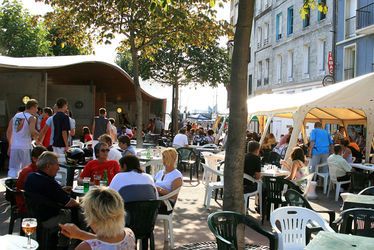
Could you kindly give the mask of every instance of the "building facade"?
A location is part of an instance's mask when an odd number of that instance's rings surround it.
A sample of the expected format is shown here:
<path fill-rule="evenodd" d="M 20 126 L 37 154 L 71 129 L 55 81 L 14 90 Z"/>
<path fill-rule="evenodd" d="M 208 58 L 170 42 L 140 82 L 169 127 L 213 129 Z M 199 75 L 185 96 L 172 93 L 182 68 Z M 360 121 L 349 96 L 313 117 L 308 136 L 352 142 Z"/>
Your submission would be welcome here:
<path fill-rule="evenodd" d="M 337 32 L 336 51 L 336 80 L 339 81 L 347 80 L 358 76 L 373 72 L 374 58 L 374 0 L 337 0 L 337 17 L 336 28 Z"/>

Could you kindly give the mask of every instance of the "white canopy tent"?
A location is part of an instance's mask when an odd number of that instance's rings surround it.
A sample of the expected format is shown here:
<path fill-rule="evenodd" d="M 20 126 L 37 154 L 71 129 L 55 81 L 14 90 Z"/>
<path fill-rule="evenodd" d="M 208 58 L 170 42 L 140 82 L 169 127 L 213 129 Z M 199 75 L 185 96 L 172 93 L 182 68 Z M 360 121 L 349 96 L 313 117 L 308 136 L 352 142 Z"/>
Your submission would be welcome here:
<path fill-rule="evenodd" d="M 293 118 L 294 128 L 286 155 L 288 157 L 292 149 L 296 144 L 299 133 L 302 132 L 304 140 L 306 138 L 305 131 L 305 123 L 320 121 L 323 125 L 328 124 L 340 124 L 346 127 L 350 124 L 361 124 L 367 126 L 366 139 L 366 161 L 369 161 L 370 150 L 374 135 L 374 73 L 372 73 L 325 87 L 294 94 L 266 94 L 257 96 L 248 100 L 248 113 L 250 117 L 257 116 L 265 116 L 268 118 L 265 126 L 262 132 L 267 131 L 273 117 Z M 262 133 L 261 143 L 263 140 L 266 133 Z"/>

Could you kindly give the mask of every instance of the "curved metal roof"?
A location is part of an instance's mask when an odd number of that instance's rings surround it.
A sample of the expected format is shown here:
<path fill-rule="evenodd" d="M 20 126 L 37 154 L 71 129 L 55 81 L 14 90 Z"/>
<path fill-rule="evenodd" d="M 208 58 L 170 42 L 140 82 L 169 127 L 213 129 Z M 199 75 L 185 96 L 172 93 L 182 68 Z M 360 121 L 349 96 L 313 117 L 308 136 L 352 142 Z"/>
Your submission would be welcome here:
<path fill-rule="evenodd" d="M 80 55 L 76 56 L 58 56 L 36 57 L 27 57 L 19 58 L 0 56 L 0 72 L 31 71 L 40 71 L 48 73 L 48 82 L 52 84 L 75 84 L 79 85 L 86 84 L 90 84 L 92 81 L 98 86 L 99 90 L 108 91 L 109 97 L 114 100 L 121 100 L 125 96 L 127 100 L 135 100 L 134 84 L 130 75 L 116 64 L 93 55 Z M 159 99 L 142 90 L 142 94 L 145 100 L 152 100 Z"/>

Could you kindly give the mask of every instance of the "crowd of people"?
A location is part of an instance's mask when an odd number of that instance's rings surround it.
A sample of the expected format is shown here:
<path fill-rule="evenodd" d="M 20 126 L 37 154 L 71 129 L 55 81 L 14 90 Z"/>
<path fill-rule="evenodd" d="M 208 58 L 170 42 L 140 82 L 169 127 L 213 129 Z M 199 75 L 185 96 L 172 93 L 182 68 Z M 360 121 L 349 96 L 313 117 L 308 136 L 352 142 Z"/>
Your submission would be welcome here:
<path fill-rule="evenodd" d="M 350 173 L 354 170 L 350 164 L 362 162 L 365 146 L 365 139 L 361 133 L 356 133 L 355 129 L 351 128 L 350 134 L 341 125 L 332 137 L 327 130 L 323 128 L 321 122 L 316 122 L 309 136 L 309 141 L 307 145 L 304 144 L 299 140 L 296 147 L 293 148 L 288 159 L 285 158 L 293 128 L 289 128 L 288 134 L 282 136 L 278 143 L 273 133 L 266 134 L 262 144 L 259 143 L 261 136 L 253 132 L 247 132 L 247 153 L 245 159 L 244 172 L 256 179 L 261 179 L 261 167 L 265 164 L 274 164 L 287 170 L 291 173 L 287 178 L 300 186 L 303 179 L 310 173 L 316 172 L 317 165 L 324 166 L 317 171 L 321 172 L 334 171 L 338 181 L 350 180 Z M 255 183 L 245 180 L 244 185 L 245 192 L 253 192 L 257 187 Z M 348 183 L 342 186 L 347 190 L 350 188 Z M 369 177 L 374 180 L 373 176 Z"/>
<path fill-rule="evenodd" d="M 131 230 L 125 227 L 125 210 L 124 203 L 137 201 L 154 200 L 175 190 L 182 186 L 182 174 L 176 168 L 178 154 L 174 148 L 165 148 L 161 153 L 164 169 L 152 176 L 144 172 L 134 149 L 129 140 L 134 136 L 133 130 L 121 129 L 118 134 L 111 119 L 106 118 L 106 109 L 99 109 L 99 116 L 95 117 L 92 126 L 92 134 L 87 125 L 82 128 L 82 141 L 92 146 L 93 158 L 86 163 L 78 179 L 78 184 L 82 184 L 85 178 L 89 178 L 92 185 L 97 183 L 96 179 L 105 180 L 108 187 L 95 189 L 85 195 L 82 205 L 71 196 L 72 187 L 62 186 L 55 178 L 59 170 L 59 157 L 65 152 L 71 152 L 72 138 L 75 134 L 75 121 L 69 116 L 68 103 L 65 98 L 59 98 L 56 102 L 54 109 L 46 108 L 38 115 L 38 103 L 35 99 L 28 101 L 24 110 L 20 110 L 10 121 L 7 133 L 10 143 L 10 159 L 8 177 L 17 178 L 17 189 L 23 190 L 28 194 L 37 195 L 42 201 L 34 215 L 45 228 L 60 228 L 62 233 L 70 238 L 76 238 L 82 241 L 76 249 L 104 249 L 107 245 L 119 246 L 123 249 L 133 249 L 135 245 L 135 239 Z M 22 195 L 15 197 L 20 212 L 27 214 L 27 200 Z M 163 202 L 159 209 L 159 213 L 170 213 Z M 174 207 L 178 194 L 168 200 Z M 157 132 L 160 126 L 156 125 L 153 132 Z M 59 246 L 67 241 L 58 241 Z M 36 142 L 33 146 L 32 140 Z"/>

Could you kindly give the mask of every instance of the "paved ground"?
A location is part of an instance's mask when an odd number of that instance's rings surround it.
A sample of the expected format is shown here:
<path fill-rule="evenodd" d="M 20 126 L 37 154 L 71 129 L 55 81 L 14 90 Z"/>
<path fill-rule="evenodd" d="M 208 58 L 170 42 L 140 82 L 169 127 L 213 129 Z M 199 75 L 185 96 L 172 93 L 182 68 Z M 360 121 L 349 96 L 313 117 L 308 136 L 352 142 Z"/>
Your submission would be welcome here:
<path fill-rule="evenodd" d="M 174 212 L 174 226 L 175 248 L 185 249 L 181 247 L 184 245 L 198 242 L 211 241 L 215 240 L 207 225 L 207 218 L 210 212 L 218 211 L 221 207 L 212 199 L 210 211 L 206 210 L 203 205 L 204 187 L 201 183 L 195 181 L 195 182 L 190 183 L 188 179 L 185 179 L 184 186 L 181 190 Z M 0 235 L 6 234 L 8 230 L 9 216 L 10 215 L 8 203 L 5 200 L 4 186 L 0 185 Z M 330 209 L 338 212 L 342 201 L 335 202 L 331 193 L 329 198 L 322 194 L 320 189 L 318 189 L 318 199 L 311 202 L 313 207 L 317 209 Z M 156 249 L 168 249 L 167 244 L 164 244 L 163 237 L 163 225 L 161 221 L 158 221 L 155 231 Z M 250 243 L 261 244 L 268 245 L 266 238 L 265 238 L 249 230 L 246 233 L 246 240 Z M 16 224 L 14 234 L 19 234 L 19 224 Z M 264 222 L 264 228 L 270 230 L 270 226 L 268 222 Z M 256 214 L 250 214 L 254 217 L 260 221 L 260 217 Z M 0 176 L 4 176 L 3 172 Z M 253 202 L 250 206 L 253 207 Z"/>

